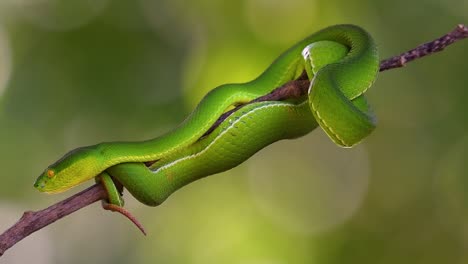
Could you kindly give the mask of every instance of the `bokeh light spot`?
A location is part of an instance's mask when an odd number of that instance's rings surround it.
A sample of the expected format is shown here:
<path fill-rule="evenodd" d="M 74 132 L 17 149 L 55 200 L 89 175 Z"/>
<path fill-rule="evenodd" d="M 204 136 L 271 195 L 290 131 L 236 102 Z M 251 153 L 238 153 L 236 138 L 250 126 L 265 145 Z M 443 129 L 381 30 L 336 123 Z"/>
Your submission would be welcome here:
<path fill-rule="evenodd" d="M 252 32 L 261 39 L 268 42 L 278 44 L 290 44 L 290 43 L 304 37 L 311 32 L 311 27 L 314 23 L 315 18 L 316 4 L 316 0 L 292 0 L 288 1 L 276 0 L 247 0 L 245 8 L 245 12 L 246 20 Z"/>
<path fill-rule="evenodd" d="M 12 64 L 12 58 L 10 46 L 8 37 L 6 33 L 0 25 L 0 98 L 4 92 L 5 91 L 11 74 Z"/>
<path fill-rule="evenodd" d="M 316 131 L 310 135 L 297 140 L 278 142 L 273 144 L 249 161 L 249 176 L 252 196 L 261 210 L 279 225 L 290 231 L 307 235 L 327 230 L 341 224 L 352 216 L 360 206 L 368 187 L 369 164 L 366 150 L 361 145 L 351 149 L 340 148 L 335 145 L 320 131 Z"/>
<path fill-rule="evenodd" d="M 177 13 L 177 4 L 175 1 L 147 0 L 140 0 L 139 3 L 140 3 L 141 11 L 144 17 L 144 18 L 153 29 L 160 34 L 166 34 L 169 40 L 178 39 L 174 37 L 177 36 L 174 32 L 181 33 L 180 31 L 183 27 L 183 23 L 187 18 L 185 15 L 181 17 L 177 15 L 181 15 Z M 196 25 L 191 24 L 193 28 Z"/>
<path fill-rule="evenodd" d="M 150 235 L 135 254 L 139 256 L 145 255 L 150 259 L 156 258 L 163 263 L 191 263 L 195 264 L 218 263 L 274 264 L 293 263 L 301 263 L 307 258 L 309 263 L 314 263 L 316 256 L 315 248 L 311 246 L 312 239 L 306 239 L 301 235 L 295 235 L 271 222 L 258 208 L 250 197 L 248 188 L 244 185 L 246 173 L 245 168 L 239 168 L 195 182 L 171 195 L 168 200 L 159 207 L 156 213 L 145 210 L 151 217 L 141 221 L 153 223 L 147 227 Z"/>
<path fill-rule="evenodd" d="M 80 0 L 23 0 L 21 1 L 9 1 L 2 6 L 8 10 L 8 15 L 16 19 L 18 18 L 23 19 L 34 25 L 46 30 L 59 31 L 65 31 L 81 27 L 89 23 L 103 11 L 110 0 L 88 0 L 84 1 Z"/>
<path fill-rule="evenodd" d="M 201 39 L 192 48 L 191 53 L 186 61 L 185 69 L 184 86 L 186 103 L 190 109 L 194 108 L 209 91 L 220 85 L 228 83 L 244 83 L 252 80 L 258 76 L 271 62 L 271 57 L 254 48 L 251 48 L 233 43 L 225 43 L 208 47 L 206 41 Z"/>

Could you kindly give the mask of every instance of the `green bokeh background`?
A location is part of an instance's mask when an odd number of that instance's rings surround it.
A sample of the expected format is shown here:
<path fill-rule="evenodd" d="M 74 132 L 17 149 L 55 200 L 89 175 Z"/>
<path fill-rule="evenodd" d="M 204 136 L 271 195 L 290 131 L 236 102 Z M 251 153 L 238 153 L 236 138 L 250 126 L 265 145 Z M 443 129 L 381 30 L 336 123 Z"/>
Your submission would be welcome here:
<path fill-rule="evenodd" d="M 150 235 L 143 237 L 125 218 L 102 210 L 96 203 L 28 237 L 0 259 L 0 263 L 224 263 L 228 264 L 337 263 L 468 263 L 468 105 L 468 40 L 454 45 L 442 53 L 411 63 L 406 68 L 383 72 L 367 95 L 380 121 L 377 130 L 355 149 L 341 149 L 332 144 L 320 129 L 298 140 L 279 142 L 263 150 L 244 164 L 230 171 L 195 182 L 172 195 L 162 206 L 155 208 L 143 206 L 126 194 L 127 208 L 140 218 Z M 142 140 L 162 134 L 180 123 L 207 91 L 223 83 L 248 81 L 261 73 L 278 54 L 306 35 L 331 24 L 350 23 L 362 26 L 374 36 L 384 59 L 439 36 L 468 19 L 468 2 L 464 0 L 369 1 L 309 0 L 141 0 L 135 1 L 113 0 L 78 1 L 52 0 L 1 0 L 0 5 L 0 231 L 6 229 L 26 210 L 37 210 L 77 192 L 79 188 L 60 195 L 45 195 L 32 188 L 35 177 L 49 164 L 72 148 L 112 140 Z"/>

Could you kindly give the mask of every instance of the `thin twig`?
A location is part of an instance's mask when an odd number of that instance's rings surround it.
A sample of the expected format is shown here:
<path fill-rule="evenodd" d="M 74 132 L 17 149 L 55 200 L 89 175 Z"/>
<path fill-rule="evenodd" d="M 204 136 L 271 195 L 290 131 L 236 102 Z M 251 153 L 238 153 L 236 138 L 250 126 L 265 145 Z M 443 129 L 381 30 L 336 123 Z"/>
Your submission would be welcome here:
<path fill-rule="evenodd" d="M 96 184 L 76 194 L 47 208 L 39 211 L 30 211 L 24 212 L 23 216 L 11 227 L 2 234 L 0 236 L 0 256 L 2 256 L 5 251 L 27 236 L 36 231 L 72 213 L 97 201 L 107 198 L 107 193 L 101 184 Z"/>
<path fill-rule="evenodd" d="M 395 68 L 403 67 L 407 63 L 419 58 L 444 50 L 448 46 L 455 42 L 468 37 L 468 27 L 460 23 L 454 30 L 443 36 L 435 40 L 421 45 L 407 52 L 401 54 L 397 56 L 381 61 L 380 66 L 380 72 L 387 70 Z"/>
<path fill-rule="evenodd" d="M 0 235 L 0 257 L 7 250 L 18 242 L 32 233 L 74 212 L 95 202 L 103 199 L 107 199 L 107 194 L 104 188 L 100 184 L 96 184 L 87 189 L 47 208 L 36 212 L 29 211 L 24 213 L 22 217 L 10 228 Z M 433 41 L 421 45 L 412 50 L 391 58 L 381 61 L 380 66 L 381 71 L 402 67 L 407 63 L 414 60 L 443 50 L 444 48 L 457 41 L 468 37 L 468 28 L 464 25 L 459 24 L 456 29 L 441 37 Z M 273 92 L 257 100 L 281 100 L 301 94 L 307 86 L 301 78 L 280 87 Z"/>

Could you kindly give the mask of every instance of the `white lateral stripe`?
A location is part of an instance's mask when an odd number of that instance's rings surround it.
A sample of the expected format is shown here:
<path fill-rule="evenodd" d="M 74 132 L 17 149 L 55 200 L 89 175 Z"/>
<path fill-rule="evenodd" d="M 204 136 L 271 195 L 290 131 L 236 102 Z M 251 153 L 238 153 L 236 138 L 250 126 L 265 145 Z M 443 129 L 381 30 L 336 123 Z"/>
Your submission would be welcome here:
<path fill-rule="evenodd" d="M 278 104 L 270 104 L 255 108 L 246 113 L 235 121 L 231 123 L 229 127 L 228 127 L 215 138 L 206 148 L 199 152 L 185 157 L 183 157 L 163 166 L 152 172 L 154 173 L 158 173 L 159 171 L 167 169 L 183 161 L 195 158 L 200 155 L 209 150 L 219 139 L 239 122 L 244 118 L 248 117 L 249 115 L 253 114 L 258 111 L 267 108 L 275 107 L 294 106 L 293 104 L 285 103 L 280 103 Z M 296 106 L 299 106 L 307 102 L 307 99 L 306 101 Z"/>

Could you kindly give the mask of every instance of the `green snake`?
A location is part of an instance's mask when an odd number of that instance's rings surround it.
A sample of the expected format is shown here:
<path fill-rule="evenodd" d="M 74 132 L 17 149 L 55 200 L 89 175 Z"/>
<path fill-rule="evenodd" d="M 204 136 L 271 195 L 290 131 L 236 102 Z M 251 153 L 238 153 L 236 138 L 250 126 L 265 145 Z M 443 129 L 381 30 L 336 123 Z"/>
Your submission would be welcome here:
<path fill-rule="evenodd" d="M 172 193 L 191 182 L 206 176 L 228 170 L 240 164 L 263 148 L 279 140 L 301 137 L 320 126 L 337 145 L 350 147 L 358 143 L 372 132 L 375 127 L 375 119 L 363 95 L 374 81 L 380 68 L 377 49 L 371 36 L 361 28 L 353 25 L 335 25 L 314 33 L 296 44 L 281 55 L 258 78 L 246 83 L 221 85 L 208 93 L 184 122 L 167 134 L 143 142 L 117 142 L 103 143 L 74 149 L 47 168 L 37 179 L 34 185 L 40 192 L 53 193 L 61 192 L 94 178 L 103 183 L 108 193 L 108 202 L 115 209 L 123 206 L 120 189 L 121 185 L 141 202 L 150 206 L 159 205 Z M 310 83 L 307 94 L 295 98 L 284 100 L 255 102 L 254 100 L 291 81 L 296 80 L 306 73 Z M 229 110 L 230 114 L 212 129 L 219 118 Z"/>

